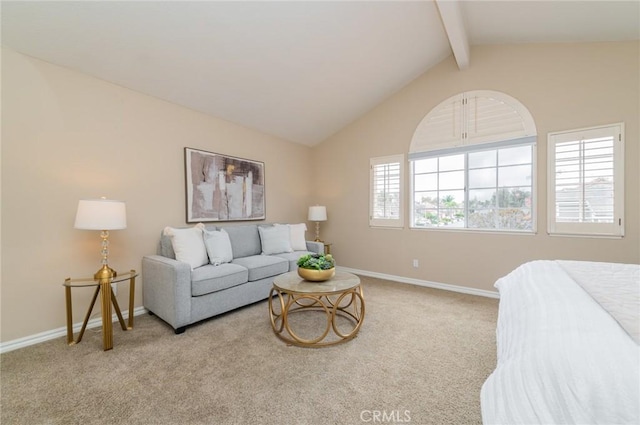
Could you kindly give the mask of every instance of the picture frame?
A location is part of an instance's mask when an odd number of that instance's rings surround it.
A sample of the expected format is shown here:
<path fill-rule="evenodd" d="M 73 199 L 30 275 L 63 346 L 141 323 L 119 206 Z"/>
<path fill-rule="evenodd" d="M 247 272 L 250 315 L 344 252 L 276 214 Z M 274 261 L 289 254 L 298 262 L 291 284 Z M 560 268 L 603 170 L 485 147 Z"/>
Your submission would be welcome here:
<path fill-rule="evenodd" d="M 266 219 L 265 202 L 265 171 L 264 162 L 246 159 L 186 147 L 184 148 L 185 176 L 186 223 L 236 221 L 261 220 Z"/>

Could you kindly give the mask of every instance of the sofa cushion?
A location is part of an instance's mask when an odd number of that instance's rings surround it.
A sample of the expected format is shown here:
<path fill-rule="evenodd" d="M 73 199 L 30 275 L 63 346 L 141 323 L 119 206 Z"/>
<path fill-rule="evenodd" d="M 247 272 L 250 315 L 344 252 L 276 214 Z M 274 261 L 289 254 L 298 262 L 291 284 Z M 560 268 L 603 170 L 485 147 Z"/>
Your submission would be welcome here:
<path fill-rule="evenodd" d="M 192 283 L 191 288 L 192 296 L 199 296 L 218 291 L 242 284 L 248 282 L 248 270 L 244 267 L 235 264 L 225 263 L 218 266 L 214 266 L 210 264 L 192 270 L 191 275 Z"/>
<path fill-rule="evenodd" d="M 261 252 L 261 244 L 257 225 L 241 225 L 237 226 L 228 226 L 224 228 L 229 235 L 234 259 L 237 258 L 259 255 Z"/>
<path fill-rule="evenodd" d="M 252 256 L 234 259 L 231 264 L 236 264 L 247 268 L 249 272 L 248 277 L 249 281 L 254 281 L 284 273 L 289 271 L 289 264 L 287 260 L 279 257 L 266 255 L 256 255 Z"/>
<path fill-rule="evenodd" d="M 192 269 L 199 267 L 209 262 L 202 234 L 204 225 L 200 223 L 198 225 L 188 228 L 181 229 L 169 227 L 165 227 L 164 234 L 169 236 L 175 256 L 176 260 L 188 263 Z"/>
<path fill-rule="evenodd" d="M 289 265 L 289 271 L 294 271 L 298 269 L 297 263 L 298 259 L 302 256 L 308 254 L 312 254 L 312 252 L 304 250 L 306 251 L 296 251 L 289 253 L 284 253 L 273 255 L 282 258 L 288 261 Z"/>
<path fill-rule="evenodd" d="M 212 265 L 216 266 L 221 264 L 230 262 L 233 258 L 232 247 L 228 233 L 224 229 L 216 230 L 209 230 L 205 229 L 203 232 L 204 241 L 209 260 Z"/>
<path fill-rule="evenodd" d="M 289 227 L 281 225 L 279 226 L 261 226 L 258 228 L 261 241 L 263 255 L 269 255 L 290 252 L 294 251 L 291 248 Z"/>

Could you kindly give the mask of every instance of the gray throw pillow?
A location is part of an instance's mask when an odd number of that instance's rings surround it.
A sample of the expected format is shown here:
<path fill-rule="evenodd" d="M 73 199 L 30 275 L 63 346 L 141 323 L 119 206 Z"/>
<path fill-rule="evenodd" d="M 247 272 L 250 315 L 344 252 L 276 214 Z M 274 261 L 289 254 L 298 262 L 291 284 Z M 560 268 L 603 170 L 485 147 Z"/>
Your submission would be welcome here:
<path fill-rule="evenodd" d="M 216 266 L 221 264 L 230 262 L 233 258 L 232 247 L 228 233 L 223 229 L 218 230 L 203 230 L 204 242 L 210 263 Z"/>
<path fill-rule="evenodd" d="M 288 226 L 276 226 L 262 227 L 262 226 L 258 228 L 260 235 L 262 247 L 262 254 L 265 255 L 293 252 L 290 241 L 290 232 Z"/>

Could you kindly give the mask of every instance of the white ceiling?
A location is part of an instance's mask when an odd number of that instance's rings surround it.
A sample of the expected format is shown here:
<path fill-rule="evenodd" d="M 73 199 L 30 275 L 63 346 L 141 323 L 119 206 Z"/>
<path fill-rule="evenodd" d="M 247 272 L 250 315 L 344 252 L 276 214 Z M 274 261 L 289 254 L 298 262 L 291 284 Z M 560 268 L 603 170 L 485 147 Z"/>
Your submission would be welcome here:
<path fill-rule="evenodd" d="M 482 1 L 424 0 L 420 1 L 321 1 L 249 2 L 189 1 L 61 2 L 2 1 L 2 44 L 16 51 L 92 75 L 128 88 L 225 119 L 297 143 L 313 145 L 330 136 L 454 52 L 457 61 L 464 69 L 464 59 L 473 63 L 473 55 L 468 55 L 468 45 L 506 43 L 614 41 L 640 39 L 640 1 Z M 440 15 L 438 7 L 455 11 L 453 19 Z"/>

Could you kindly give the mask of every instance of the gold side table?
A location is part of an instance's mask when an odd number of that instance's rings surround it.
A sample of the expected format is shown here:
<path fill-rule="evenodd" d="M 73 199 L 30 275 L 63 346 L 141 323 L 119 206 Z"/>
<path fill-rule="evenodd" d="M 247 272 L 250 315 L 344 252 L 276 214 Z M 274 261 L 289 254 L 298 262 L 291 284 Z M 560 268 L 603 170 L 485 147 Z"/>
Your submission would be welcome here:
<path fill-rule="evenodd" d="M 138 275 L 134 269 L 129 272 L 120 274 L 110 279 L 81 278 L 77 279 L 67 278 L 64 283 L 66 302 L 67 330 L 67 341 L 68 345 L 74 345 L 81 341 L 96 301 L 99 294 L 101 293 L 101 308 L 103 335 L 103 346 L 104 352 L 113 348 L 113 334 L 111 305 L 113 305 L 122 329 L 125 331 L 133 329 L 134 323 L 134 316 L 133 311 L 134 305 L 135 283 L 135 279 Z M 71 288 L 84 287 L 90 287 L 95 286 L 96 288 L 77 339 L 78 340 L 74 340 L 73 331 L 73 317 Z M 111 289 L 111 284 L 129 280 L 129 308 L 128 327 L 125 323 L 116 298 Z"/>

